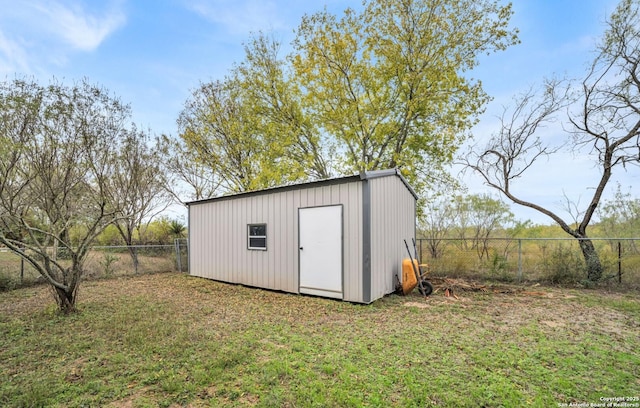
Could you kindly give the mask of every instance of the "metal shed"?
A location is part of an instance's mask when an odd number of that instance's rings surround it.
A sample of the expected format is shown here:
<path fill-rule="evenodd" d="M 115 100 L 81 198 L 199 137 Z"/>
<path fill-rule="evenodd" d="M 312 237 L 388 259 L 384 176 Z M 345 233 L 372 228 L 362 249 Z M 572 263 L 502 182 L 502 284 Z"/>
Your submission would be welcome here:
<path fill-rule="evenodd" d="M 329 179 L 195 201 L 188 203 L 189 229 L 189 270 L 191 275 L 220 281 L 276 290 L 335 298 L 357 303 L 369 303 L 394 291 L 396 287 L 396 276 L 401 279 L 401 262 L 407 255 L 403 239 L 409 241 L 415 237 L 416 193 L 397 169 L 366 172 L 358 175 Z"/>

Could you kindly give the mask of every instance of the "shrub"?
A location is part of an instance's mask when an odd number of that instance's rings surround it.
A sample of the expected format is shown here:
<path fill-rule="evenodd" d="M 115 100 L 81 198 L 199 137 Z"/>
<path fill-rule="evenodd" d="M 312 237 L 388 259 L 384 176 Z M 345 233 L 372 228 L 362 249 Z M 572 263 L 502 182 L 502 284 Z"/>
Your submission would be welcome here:
<path fill-rule="evenodd" d="M 509 282 L 513 280 L 512 276 L 509 273 L 509 266 L 507 258 L 499 254 L 494 250 L 489 261 L 489 274 L 491 278 L 501 281 Z"/>
<path fill-rule="evenodd" d="M 12 290 L 16 288 L 17 287 L 17 283 L 13 277 L 11 275 L 6 269 L 0 269 L 0 292 L 2 292 Z"/>
<path fill-rule="evenodd" d="M 586 275 L 584 260 L 579 252 L 560 244 L 543 260 L 544 270 L 544 279 L 552 283 L 559 284 L 575 283 L 583 280 Z"/>

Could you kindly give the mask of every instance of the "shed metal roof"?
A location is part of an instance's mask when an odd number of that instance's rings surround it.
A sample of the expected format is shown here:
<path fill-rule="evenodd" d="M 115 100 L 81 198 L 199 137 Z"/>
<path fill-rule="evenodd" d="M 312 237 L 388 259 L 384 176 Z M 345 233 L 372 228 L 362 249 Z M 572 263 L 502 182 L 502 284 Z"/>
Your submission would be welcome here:
<path fill-rule="evenodd" d="M 401 179 L 403 183 L 417 201 L 418 195 L 396 167 L 395 169 L 390 169 L 370 171 L 366 171 L 359 174 L 319 180 L 273 187 L 265 189 L 243 192 L 215 197 L 187 202 L 186 205 L 193 205 L 216 201 L 231 200 L 236 198 L 263 195 L 280 192 L 295 190 L 312 187 L 339 184 L 356 181 L 374 179 L 374 178 L 391 176 L 395 175 Z"/>

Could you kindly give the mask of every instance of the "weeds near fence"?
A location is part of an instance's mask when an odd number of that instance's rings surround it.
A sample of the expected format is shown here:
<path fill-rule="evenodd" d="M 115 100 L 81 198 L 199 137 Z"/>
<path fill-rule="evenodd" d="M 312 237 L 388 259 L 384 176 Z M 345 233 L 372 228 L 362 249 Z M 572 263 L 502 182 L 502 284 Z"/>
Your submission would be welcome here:
<path fill-rule="evenodd" d="M 480 251 L 472 240 L 454 239 L 441 239 L 435 244 L 426 239 L 418 239 L 417 244 L 421 262 L 429 265 L 429 269 L 434 276 L 522 283 L 543 283 L 569 285 L 586 285 L 586 269 L 577 241 L 573 239 L 512 239 L 487 239 Z M 640 238 L 634 239 L 591 239 L 596 245 L 604 271 L 603 280 L 598 284 L 640 290 Z M 181 238 L 172 245 L 136 246 L 139 264 L 137 270 L 138 274 L 172 271 L 188 272 L 188 249 L 187 240 Z M 117 276 L 136 275 L 135 269 L 127 246 L 93 247 L 85 265 L 84 279 L 91 280 Z M 0 292 L 19 287 L 33 285 L 43 280 L 28 263 L 21 262 L 20 257 L 10 252 L 0 250 Z M 65 254 L 60 250 L 59 259 L 64 261 Z"/>
<path fill-rule="evenodd" d="M 506 257 L 503 256 L 494 251 L 491 257 L 490 261 L 490 265 L 489 274 L 491 278 L 500 281 L 513 281 L 509 273 L 509 265 Z"/>
<path fill-rule="evenodd" d="M 569 285 L 586 285 L 586 267 L 577 240 L 573 239 L 515 239 L 495 238 L 486 240 L 481 251 L 472 240 L 458 239 L 441 239 L 436 244 L 424 238 L 417 241 L 421 262 L 429 264 L 431 272 L 437 276 L 457 278 L 466 278 L 507 282 L 534 282 Z M 636 289 L 640 288 L 640 238 L 636 239 L 592 239 L 597 249 L 604 271 L 601 285 L 617 285 L 625 288 Z"/>
<path fill-rule="evenodd" d="M 543 276 L 545 280 L 553 284 L 569 284 L 578 282 L 584 278 L 586 272 L 584 262 L 582 258 L 579 254 L 567 247 L 560 244 L 555 247 L 548 256 L 543 257 L 543 262 L 544 272 Z"/>
<path fill-rule="evenodd" d="M 8 273 L 6 269 L 2 268 L 0 268 L 0 292 L 14 289 L 17 285 L 17 283 L 12 277 L 10 273 Z"/>
<path fill-rule="evenodd" d="M 174 271 L 187 272 L 188 260 L 186 240 L 176 240 L 175 245 L 157 245 L 135 246 L 134 250 L 137 255 L 138 264 L 136 269 L 127 246 L 111 246 L 93 247 L 90 252 L 84 265 L 83 279 L 88 280 L 162 272 L 170 272 Z M 23 261 L 17 254 L 5 250 L 0 252 L 0 292 L 34 285 L 44 281 L 36 270 L 29 264 Z M 56 257 L 61 264 L 69 263 L 68 254 L 63 250 L 58 250 Z"/>

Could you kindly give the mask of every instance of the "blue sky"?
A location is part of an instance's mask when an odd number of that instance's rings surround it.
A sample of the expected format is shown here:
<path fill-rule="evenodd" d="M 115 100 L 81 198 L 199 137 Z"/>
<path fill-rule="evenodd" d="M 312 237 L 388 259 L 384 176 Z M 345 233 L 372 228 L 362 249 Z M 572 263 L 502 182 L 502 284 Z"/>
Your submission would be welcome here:
<path fill-rule="evenodd" d="M 31 76 L 43 82 L 55 77 L 67 81 L 86 78 L 105 87 L 131 105 L 136 123 L 157 133 L 176 134 L 175 121 L 191 90 L 201 82 L 222 78 L 232 65 L 243 58 L 243 44 L 252 33 L 260 30 L 271 33 L 285 44 L 289 43 L 302 15 L 312 13 L 324 7 L 339 14 L 346 7 L 360 7 L 360 0 L 297 1 L 293 0 L 114 0 L 99 1 L 79 0 L 0 0 L 0 78 L 9 79 L 17 74 Z M 485 89 L 494 99 L 473 132 L 477 140 L 488 137 L 496 128 L 495 116 L 512 96 L 554 74 L 580 77 L 591 58 L 594 44 L 603 31 L 603 22 L 618 2 L 613 0 L 513 0 L 514 14 L 512 25 L 519 28 L 521 43 L 504 52 L 482 58 L 480 66 L 471 75 L 483 81 Z M 558 163 L 545 163 L 524 184 L 522 191 L 532 200 L 540 201 L 559 211 L 563 192 L 584 204 L 589 198 L 589 184 L 594 178 L 582 176 L 592 169 L 578 157 L 573 157 L 569 168 L 565 158 Z M 639 184 L 637 174 L 618 174 L 608 190 L 613 191 L 615 181 L 620 181 L 623 187 Z M 513 208 L 519 218 L 544 223 L 550 222 L 534 212 Z M 466 177 L 472 193 L 485 191 L 477 179 Z"/>

